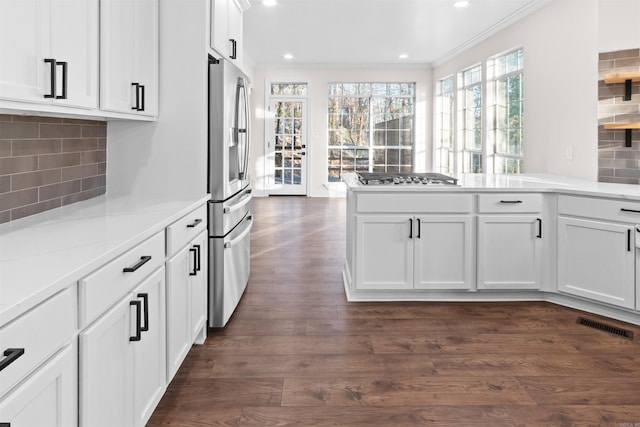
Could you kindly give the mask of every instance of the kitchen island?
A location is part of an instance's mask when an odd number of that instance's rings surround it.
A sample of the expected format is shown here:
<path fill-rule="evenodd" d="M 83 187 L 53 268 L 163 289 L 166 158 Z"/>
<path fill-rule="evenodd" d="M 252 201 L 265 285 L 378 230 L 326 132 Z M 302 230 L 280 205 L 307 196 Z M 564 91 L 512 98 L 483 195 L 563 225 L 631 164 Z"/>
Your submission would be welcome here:
<path fill-rule="evenodd" d="M 640 198 L 640 186 L 592 182 L 554 175 L 493 175 L 475 174 L 457 175 L 457 185 L 390 184 L 363 185 L 356 174 L 344 174 L 343 179 L 347 187 L 347 229 L 346 254 L 343 274 L 345 291 L 349 301 L 548 301 L 640 325 L 640 280 L 636 280 L 636 266 L 640 269 Z"/>

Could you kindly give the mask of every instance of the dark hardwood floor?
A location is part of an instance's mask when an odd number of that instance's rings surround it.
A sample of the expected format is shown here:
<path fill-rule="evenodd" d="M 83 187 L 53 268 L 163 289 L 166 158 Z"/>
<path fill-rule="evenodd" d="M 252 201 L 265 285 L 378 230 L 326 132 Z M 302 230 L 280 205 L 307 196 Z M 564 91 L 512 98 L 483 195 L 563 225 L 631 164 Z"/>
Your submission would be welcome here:
<path fill-rule="evenodd" d="M 430 303 L 426 302 L 348 303 L 344 296 L 341 273 L 345 248 L 345 199 L 274 197 L 253 199 L 255 221 L 252 236 L 252 272 L 246 293 L 226 329 L 210 331 L 205 345 L 194 346 L 151 419 L 148 426 L 596 426 L 640 427 L 640 328 L 588 314 L 584 316 L 629 329 L 636 333 L 633 341 L 576 324 L 576 317 L 585 313 L 548 303 Z"/>

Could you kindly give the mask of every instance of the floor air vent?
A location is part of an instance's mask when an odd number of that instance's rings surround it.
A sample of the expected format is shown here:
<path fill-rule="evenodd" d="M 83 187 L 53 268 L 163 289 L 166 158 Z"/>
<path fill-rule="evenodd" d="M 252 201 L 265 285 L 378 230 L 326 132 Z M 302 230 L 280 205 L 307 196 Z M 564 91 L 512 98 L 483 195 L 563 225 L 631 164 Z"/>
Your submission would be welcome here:
<path fill-rule="evenodd" d="M 578 317 L 576 323 L 616 335 L 632 340 L 633 338 L 633 332 L 617 327 L 613 326 L 600 322 L 588 319 L 582 317 Z"/>

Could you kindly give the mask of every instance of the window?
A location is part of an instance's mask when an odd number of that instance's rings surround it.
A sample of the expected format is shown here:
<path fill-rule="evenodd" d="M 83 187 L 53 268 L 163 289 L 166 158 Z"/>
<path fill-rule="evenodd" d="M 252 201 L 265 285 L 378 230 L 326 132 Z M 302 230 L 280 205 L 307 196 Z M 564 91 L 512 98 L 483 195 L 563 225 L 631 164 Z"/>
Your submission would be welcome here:
<path fill-rule="evenodd" d="M 415 105 L 415 83 L 329 83 L 328 88 L 328 182 L 338 182 L 342 173 L 355 171 L 392 172 L 411 172 L 413 168 Z"/>
<path fill-rule="evenodd" d="M 458 72 L 455 79 L 451 76 L 436 81 L 436 93 L 434 119 L 434 170 L 443 173 L 518 173 L 522 172 L 524 151 L 523 146 L 524 103 L 523 98 L 524 67 L 523 62 L 524 54 L 523 49 L 519 48 L 490 58 L 486 62 L 486 69 L 481 63 Z M 453 111 L 457 111 L 456 118 Z"/>
<path fill-rule="evenodd" d="M 452 76 L 438 81 L 436 89 L 436 94 L 435 129 L 436 133 L 435 142 L 436 149 L 435 160 L 435 171 L 442 173 L 454 173 L 454 108 L 455 104 L 454 99 L 454 81 Z"/>
<path fill-rule="evenodd" d="M 482 121 L 483 117 L 482 110 L 482 66 L 478 65 L 469 69 L 463 71 L 458 75 L 459 99 L 459 149 L 460 153 L 459 160 L 461 163 L 458 170 L 464 173 L 478 173 L 483 172 L 482 161 L 483 163 L 483 134 Z"/>
<path fill-rule="evenodd" d="M 297 96 L 307 96 L 308 89 L 307 88 L 307 83 L 272 83 L 271 86 L 271 96 L 284 96 L 288 97 Z"/>
<path fill-rule="evenodd" d="M 493 117 L 490 123 L 493 127 L 490 133 L 492 137 L 492 143 L 488 150 L 491 157 L 488 166 L 489 172 L 500 173 L 521 173 L 523 157 L 523 50 L 519 49 L 491 59 L 487 62 L 488 92 L 492 98 L 490 111 Z"/>

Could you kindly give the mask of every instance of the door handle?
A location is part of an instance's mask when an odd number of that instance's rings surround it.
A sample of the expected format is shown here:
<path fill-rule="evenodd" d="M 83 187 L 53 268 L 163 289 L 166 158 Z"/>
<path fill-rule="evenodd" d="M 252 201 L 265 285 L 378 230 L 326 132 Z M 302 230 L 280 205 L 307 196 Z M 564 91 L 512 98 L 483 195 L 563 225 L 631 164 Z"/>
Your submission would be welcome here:
<path fill-rule="evenodd" d="M 61 62 L 55 62 L 56 67 L 57 66 L 61 66 L 62 68 L 62 95 L 58 95 L 56 94 L 55 98 L 58 99 L 67 99 L 67 62 L 59 61 Z"/>
<path fill-rule="evenodd" d="M 141 334 L 142 328 L 141 330 L 142 315 L 141 310 L 142 312 L 142 302 L 138 300 L 133 300 L 135 301 L 130 301 L 130 306 L 134 306 L 136 310 L 136 331 L 134 336 L 130 336 L 129 341 L 141 341 Z"/>
<path fill-rule="evenodd" d="M 413 237 L 413 219 L 411 218 L 409 219 L 410 227 L 409 238 L 412 239 Z"/>
<path fill-rule="evenodd" d="M 137 297 L 142 299 L 142 306 L 144 326 L 143 326 L 141 322 L 140 330 L 143 331 L 148 331 L 149 329 L 149 308 L 148 293 L 138 293 Z"/>
<path fill-rule="evenodd" d="M 187 228 L 194 228 L 204 220 L 201 219 L 195 219 L 193 223 L 187 225 Z"/>
<path fill-rule="evenodd" d="M 142 256 L 138 262 L 134 265 L 130 267 L 125 267 L 123 270 L 124 273 L 134 272 L 140 268 L 149 261 L 150 261 L 152 257 L 150 256 Z"/>
<path fill-rule="evenodd" d="M 250 221 L 249 225 L 242 233 L 232 240 L 228 242 L 224 243 L 224 248 L 227 249 L 231 248 L 241 241 L 243 239 L 244 239 L 251 229 L 253 224 L 253 219 L 251 215 L 250 215 L 246 217 L 245 221 Z"/>
<path fill-rule="evenodd" d="M 249 194 L 245 197 L 239 202 L 231 206 L 224 207 L 223 209 L 223 213 L 231 213 L 241 209 L 251 201 L 252 197 L 248 191 L 247 194 Z"/>
<path fill-rule="evenodd" d="M 50 64 L 50 93 L 44 95 L 44 98 L 56 98 L 56 82 L 57 84 L 56 76 L 56 68 L 57 70 L 56 60 L 52 58 L 45 58 L 44 61 L 45 63 Z"/>
<path fill-rule="evenodd" d="M 7 348 L 3 353 L 4 358 L 0 362 L 0 372 L 4 369 L 25 353 L 25 348 Z"/>
<path fill-rule="evenodd" d="M 189 249 L 189 252 L 193 254 L 193 268 L 189 273 L 190 276 L 196 276 L 198 270 L 197 266 L 198 262 L 197 260 L 198 256 L 198 252 L 195 246 L 195 245 Z"/>
<path fill-rule="evenodd" d="M 536 237 L 538 238 L 542 238 L 542 219 L 538 218 L 536 221 L 538 222 L 538 233 Z"/>
<path fill-rule="evenodd" d="M 420 218 L 417 218 L 417 227 L 418 229 L 416 238 L 421 238 L 421 222 Z"/>

